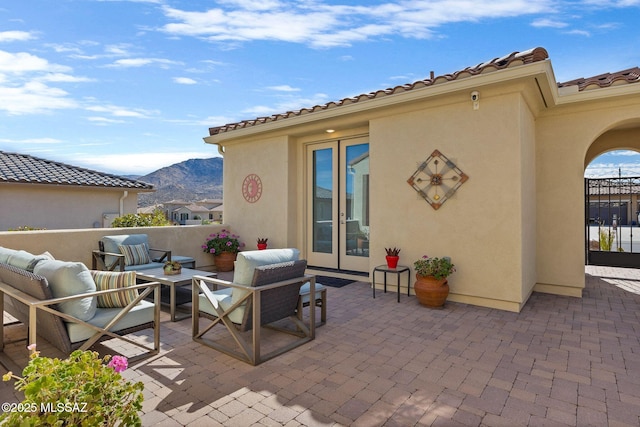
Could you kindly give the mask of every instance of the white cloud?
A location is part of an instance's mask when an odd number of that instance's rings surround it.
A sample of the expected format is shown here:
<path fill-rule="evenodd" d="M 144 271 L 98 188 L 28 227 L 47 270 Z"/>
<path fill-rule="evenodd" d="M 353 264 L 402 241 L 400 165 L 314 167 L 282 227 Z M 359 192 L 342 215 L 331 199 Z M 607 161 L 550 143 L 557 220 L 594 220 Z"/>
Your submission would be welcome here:
<path fill-rule="evenodd" d="M 484 18 L 501 18 L 553 11 L 554 2 L 547 0 L 533 2 L 526 0 L 419 0 L 399 1 L 369 6 L 332 5 L 310 1 L 301 2 L 234 0 L 227 0 L 217 3 L 223 6 L 203 11 L 186 11 L 164 6 L 164 14 L 173 22 L 165 25 L 162 30 L 173 35 L 199 37 L 218 42 L 231 42 L 257 40 L 274 40 L 306 44 L 317 47 L 349 46 L 352 42 L 397 34 L 409 38 L 428 38 L 433 36 L 435 28 L 447 23 L 460 22 L 475 22 Z"/>
<path fill-rule="evenodd" d="M 95 80 L 86 77 L 82 77 L 61 73 L 50 73 L 38 78 L 39 81 L 56 82 L 78 83 L 79 82 L 90 82 Z"/>
<path fill-rule="evenodd" d="M 275 91 L 288 92 L 296 92 L 301 90 L 299 88 L 295 88 L 288 85 L 279 85 L 277 86 L 273 86 L 267 87 L 267 89 Z"/>
<path fill-rule="evenodd" d="M 615 150 L 613 151 L 605 153 L 609 156 L 620 156 L 624 157 L 635 156 L 640 156 L 640 152 L 635 151 L 631 150 Z"/>
<path fill-rule="evenodd" d="M 63 142 L 63 141 L 53 138 L 40 138 L 18 139 L 20 140 L 1 138 L 0 142 L 6 143 L 19 144 L 59 144 Z"/>
<path fill-rule="evenodd" d="M 623 177 L 640 176 L 640 164 L 636 163 L 604 163 L 602 164 L 591 164 L 586 168 L 584 176 L 588 178 L 608 178 L 621 176 Z"/>
<path fill-rule="evenodd" d="M 33 39 L 36 37 L 32 33 L 23 31 L 2 31 L 0 34 L 0 42 L 28 41 Z"/>
<path fill-rule="evenodd" d="M 564 28 L 568 26 L 569 24 L 565 22 L 560 21 L 546 18 L 542 18 L 540 19 L 534 20 L 531 24 L 531 26 L 538 28 Z"/>
<path fill-rule="evenodd" d="M 86 107 L 86 110 L 101 113 L 106 113 L 116 117 L 141 118 L 149 118 L 157 115 L 158 113 L 156 111 L 141 109 L 133 109 L 112 105 L 97 105 L 95 106 L 90 106 Z"/>
<path fill-rule="evenodd" d="M 264 116 L 290 111 L 296 111 L 305 108 L 311 108 L 317 105 L 322 105 L 328 103 L 328 97 L 326 94 L 318 93 L 309 98 L 302 98 L 288 97 L 273 106 L 266 106 L 262 105 L 256 106 L 243 110 L 242 113 L 250 114 L 255 117 Z"/>
<path fill-rule="evenodd" d="M 125 120 L 109 119 L 110 118 L 92 116 L 87 118 L 88 121 L 92 122 L 97 125 L 101 125 L 103 126 L 108 124 L 121 123 L 125 123 Z"/>
<path fill-rule="evenodd" d="M 13 53 L 0 50 L 0 73 L 9 73 L 20 74 L 30 72 L 65 72 L 70 71 L 70 67 L 49 63 L 46 59 L 24 52 Z"/>
<path fill-rule="evenodd" d="M 68 92 L 60 88 L 53 87 L 47 84 L 51 82 L 79 82 L 90 81 L 86 78 L 69 75 L 72 70 L 70 67 L 52 63 L 45 59 L 25 52 L 14 53 L 0 50 L 0 111 L 4 111 L 11 115 L 46 113 L 54 110 L 76 108 L 78 103 L 70 97 Z"/>
<path fill-rule="evenodd" d="M 131 58 L 127 59 L 121 59 L 117 60 L 111 64 L 107 65 L 107 67 L 120 68 L 131 68 L 140 67 L 157 64 L 162 67 L 166 67 L 172 65 L 180 65 L 180 62 L 159 58 Z"/>
<path fill-rule="evenodd" d="M 576 35 L 581 36 L 590 37 L 591 35 L 592 34 L 588 31 L 584 30 L 579 30 L 575 29 L 577 30 L 571 30 L 566 32 L 566 34 Z"/>
<path fill-rule="evenodd" d="M 197 84 L 197 81 L 193 79 L 186 77 L 174 77 L 173 79 L 175 83 L 187 85 L 192 85 Z"/>
<path fill-rule="evenodd" d="M 68 97 L 68 93 L 64 90 L 47 86 L 43 83 L 32 81 L 19 86 L 12 87 L 0 86 L 0 111 L 4 111 L 11 115 L 20 115 L 27 114 L 46 113 L 53 110 L 77 108 L 78 106 L 76 102 Z"/>
<path fill-rule="evenodd" d="M 161 151 L 136 153 L 98 155 L 82 154 L 73 155 L 68 163 L 92 169 L 118 174 L 129 174 L 134 173 L 142 175 L 155 171 L 161 168 L 195 158 L 209 158 L 217 156 L 217 148 L 211 145 L 209 150 L 197 151 L 177 151 L 173 152 L 165 149 Z"/>

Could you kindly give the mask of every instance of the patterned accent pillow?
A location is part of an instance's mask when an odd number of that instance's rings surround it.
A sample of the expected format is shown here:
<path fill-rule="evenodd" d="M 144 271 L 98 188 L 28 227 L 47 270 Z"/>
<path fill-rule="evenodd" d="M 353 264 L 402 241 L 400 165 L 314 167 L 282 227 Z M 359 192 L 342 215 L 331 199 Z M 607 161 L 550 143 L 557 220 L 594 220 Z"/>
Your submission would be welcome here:
<path fill-rule="evenodd" d="M 149 254 L 149 246 L 145 243 L 135 245 L 118 245 L 120 252 L 124 255 L 125 259 L 125 264 L 126 266 L 147 264 L 151 262 Z"/>
<path fill-rule="evenodd" d="M 136 274 L 134 271 L 128 272 L 117 272 L 97 271 L 91 270 L 91 274 L 96 285 L 97 291 L 112 289 L 118 289 L 125 288 L 136 285 Z M 126 306 L 135 300 L 139 295 L 137 289 L 133 289 L 127 291 L 111 293 L 97 296 L 97 306 L 100 308 L 118 308 Z"/>

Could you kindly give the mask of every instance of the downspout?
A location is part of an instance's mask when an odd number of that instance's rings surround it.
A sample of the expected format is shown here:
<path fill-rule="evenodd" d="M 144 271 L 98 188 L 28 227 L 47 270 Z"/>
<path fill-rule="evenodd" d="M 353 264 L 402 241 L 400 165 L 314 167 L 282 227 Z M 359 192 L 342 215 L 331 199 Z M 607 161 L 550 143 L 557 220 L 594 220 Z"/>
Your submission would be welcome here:
<path fill-rule="evenodd" d="M 125 190 L 122 196 L 119 200 L 119 216 L 123 216 L 124 214 L 124 199 L 126 199 L 128 195 L 128 191 L 126 190 Z"/>
<path fill-rule="evenodd" d="M 224 157 L 225 151 L 224 147 L 220 144 L 214 144 L 217 145 L 218 153 L 223 157 Z"/>

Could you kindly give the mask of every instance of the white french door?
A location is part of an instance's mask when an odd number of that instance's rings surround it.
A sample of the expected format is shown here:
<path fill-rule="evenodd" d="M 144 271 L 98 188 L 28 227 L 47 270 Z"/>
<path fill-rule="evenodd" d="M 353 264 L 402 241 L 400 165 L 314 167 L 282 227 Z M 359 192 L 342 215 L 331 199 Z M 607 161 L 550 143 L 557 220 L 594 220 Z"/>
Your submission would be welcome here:
<path fill-rule="evenodd" d="M 307 259 L 310 266 L 367 272 L 369 268 L 369 145 L 366 137 L 355 138 L 307 145 Z"/>

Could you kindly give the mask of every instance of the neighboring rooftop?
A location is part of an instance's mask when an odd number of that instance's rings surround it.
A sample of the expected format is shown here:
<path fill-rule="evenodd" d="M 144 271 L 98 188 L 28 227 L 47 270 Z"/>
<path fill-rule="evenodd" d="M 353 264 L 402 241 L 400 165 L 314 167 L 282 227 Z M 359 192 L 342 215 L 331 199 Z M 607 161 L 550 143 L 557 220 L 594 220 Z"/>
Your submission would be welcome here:
<path fill-rule="evenodd" d="M 209 128 L 210 137 L 235 130 L 284 119 L 364 101 L 375 99 L 386 96 L 473 76 L 487 72 L 543 61 L 549 58 L 548 52 L 542 46 L 521 52 L 516 52 L 452 73 L 435 77 L 432 71 L 430 78 L 399 86 L 343 99 L 337 102 L 330 102 L 326 104 L 284 113 L 226 124 L 221 126 Z M 600 88 L 622 83 L 634 83 L 640 81 L 640 68 L 636 67 L 624 71 L 603 74 L 589 78 L 583 78 L 557 84 L 558 87 L 577 86 L 579 91 L 586 89 Z"/>
<path fill-rule="evenodd" d="M 562 83 L 558 83 L 558 87 L 577 86 L 579 91 L 582 91 L 586 89 L 593 89 L 607 87 L 618 84 L 633 83 L 640 82 L 640 67 L 635 67 L 612 73 L 606 73 L 587 78 L 580 78 Z"/>
<path fill-rule="evenodd" d="M 73 166 L 28 155 L 0 151 L 0 183 L 18 183 L 64 185 L 69 185 L 89 187 L 117 188 L 153 191 L 153 185 L 131 179 Z"/>

